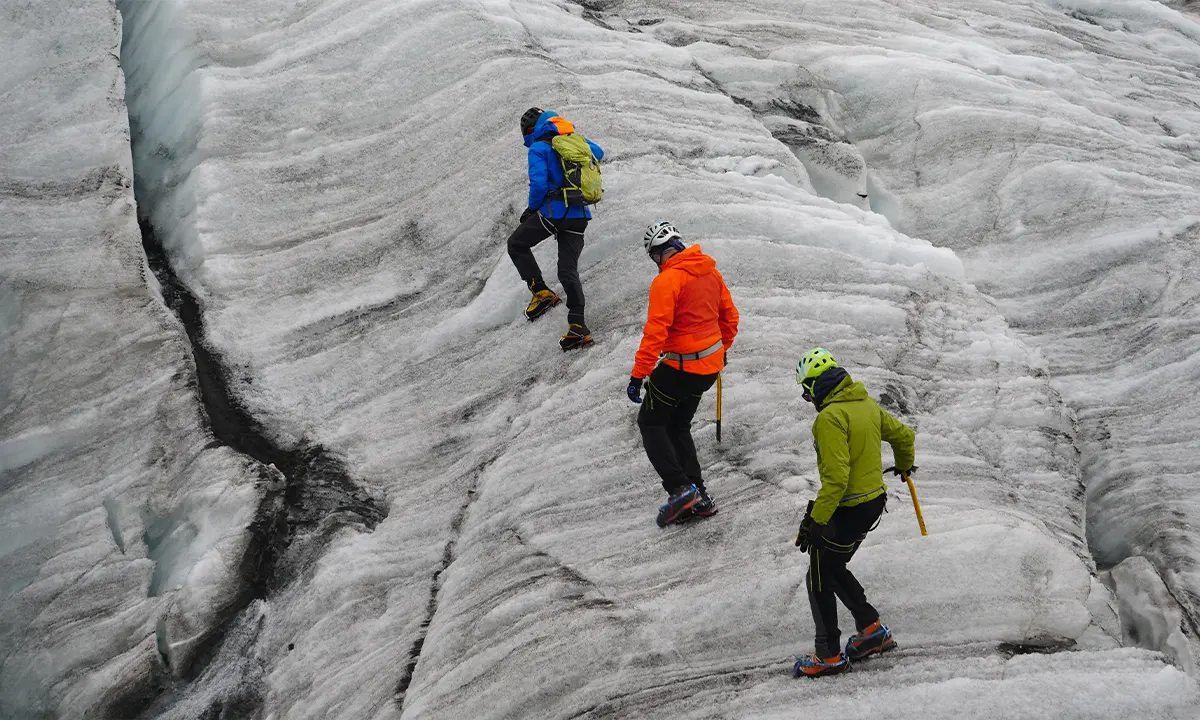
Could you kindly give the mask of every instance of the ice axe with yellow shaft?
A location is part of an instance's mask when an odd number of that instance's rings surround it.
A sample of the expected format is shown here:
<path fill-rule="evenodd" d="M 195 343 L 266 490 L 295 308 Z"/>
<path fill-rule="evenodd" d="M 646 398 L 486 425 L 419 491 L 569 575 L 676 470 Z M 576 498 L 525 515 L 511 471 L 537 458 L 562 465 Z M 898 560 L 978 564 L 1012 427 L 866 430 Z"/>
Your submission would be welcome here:
<path fill-rule="evenodd" d="M 716 384 L 716 439 L 719 443 L 721 439 L 722 397 L 722 375 L 718 373 Z"/>
<path fill-rule="evenodd" d="M 893 474 L 901 476 L 907 485 L 913 503 L 916 516 L 921 532 L 921 536 L 927 536 L 927 532 L 917 493 L 910 474 L 918 469 L 915 465 L 908 470 L 899 470 L 894 466 L 886 469 L 884 472 L 891 471 Z"/>

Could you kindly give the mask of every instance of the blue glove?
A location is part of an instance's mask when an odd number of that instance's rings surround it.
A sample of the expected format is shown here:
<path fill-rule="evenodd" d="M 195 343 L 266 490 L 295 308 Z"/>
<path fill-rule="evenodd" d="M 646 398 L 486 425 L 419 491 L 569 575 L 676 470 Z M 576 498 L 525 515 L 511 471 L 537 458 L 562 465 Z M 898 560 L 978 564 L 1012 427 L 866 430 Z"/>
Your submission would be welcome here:
<path fill-rule="evenodd" d="M 631 376 L 629 383 L 626 390 L 628 398 L 635 404 L 642 404 L 641 390 L 643 379 L 637 378 Z"/>

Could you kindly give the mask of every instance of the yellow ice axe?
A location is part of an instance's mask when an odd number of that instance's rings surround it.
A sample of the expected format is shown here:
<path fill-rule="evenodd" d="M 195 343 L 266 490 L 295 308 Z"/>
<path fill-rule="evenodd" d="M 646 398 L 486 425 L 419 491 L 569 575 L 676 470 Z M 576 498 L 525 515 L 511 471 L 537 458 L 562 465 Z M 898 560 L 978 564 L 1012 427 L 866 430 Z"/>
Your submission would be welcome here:
<path fill-rule="evenodd" d="M 717 390 L 716 397 L 716 439 L 719 443 L 721 439 L 722 400 L 722 384 L 721 375 L 719 372 L 716 383 Z"/>
<path fill-rule="evenodd" d="M 908 472 L 902 470 L 901 474 L 908 487 L 922 536 L 927 536 L 927 532 L 924 521 L 917 493 L 912 480 Z"/>

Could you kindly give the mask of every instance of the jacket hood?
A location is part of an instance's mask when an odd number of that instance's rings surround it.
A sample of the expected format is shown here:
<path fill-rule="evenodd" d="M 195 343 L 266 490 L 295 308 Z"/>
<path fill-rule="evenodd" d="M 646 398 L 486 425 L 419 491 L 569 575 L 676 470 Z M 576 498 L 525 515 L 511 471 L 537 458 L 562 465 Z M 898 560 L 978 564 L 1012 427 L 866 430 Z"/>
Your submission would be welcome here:
<path fill-rule="evenodd" d="M 694 276 L 702 276 L 710 273 L 715 270 L 716 264 L 714 259 L 702 253 L 699 245 L 692 245 L 668 259 L 661 270 L 674 269 L 680 269 Z"/>
<path fill-rule="evenodd" d="M 523 137 L 525 147 L 530 147 L 532 143 L 556 135 L 566 135 L 574 132 L 573 124 L 557 115 L 556 112 L 547 110 L 541 114 L 535 124 L 532 132 L 528 135 Z"/>
<path fill-rule="evenodd" d="M 813 395 L 822 409 L 832 403 L 837 402 L 846 402 L 867 399 L 869 396 L 865 387 L 861 382 L 854 381 L 843 368 L 833 368 L 820 375 L 814 385 Z"/>

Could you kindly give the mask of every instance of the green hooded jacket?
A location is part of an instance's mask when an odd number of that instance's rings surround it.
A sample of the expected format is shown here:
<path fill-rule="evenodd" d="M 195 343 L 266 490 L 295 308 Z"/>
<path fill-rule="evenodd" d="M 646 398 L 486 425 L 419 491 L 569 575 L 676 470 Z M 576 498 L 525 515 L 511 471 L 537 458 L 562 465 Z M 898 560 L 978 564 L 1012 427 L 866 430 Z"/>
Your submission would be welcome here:
<path fill-rule="evenodd" d="M 887 489 L 882 475 L 881 441 L 886 441 L 892 446 L 896 467 L 911 468 L 915 460 L 914 431 L 894 418 L 869 397 L 864 385 L 847 376 L 825 396 L 812 427 L 822 485 L 810 515 L 816 523 L 827 524 L 838 506 L 852 506 L 867 502 L 885 493 Z"/>

